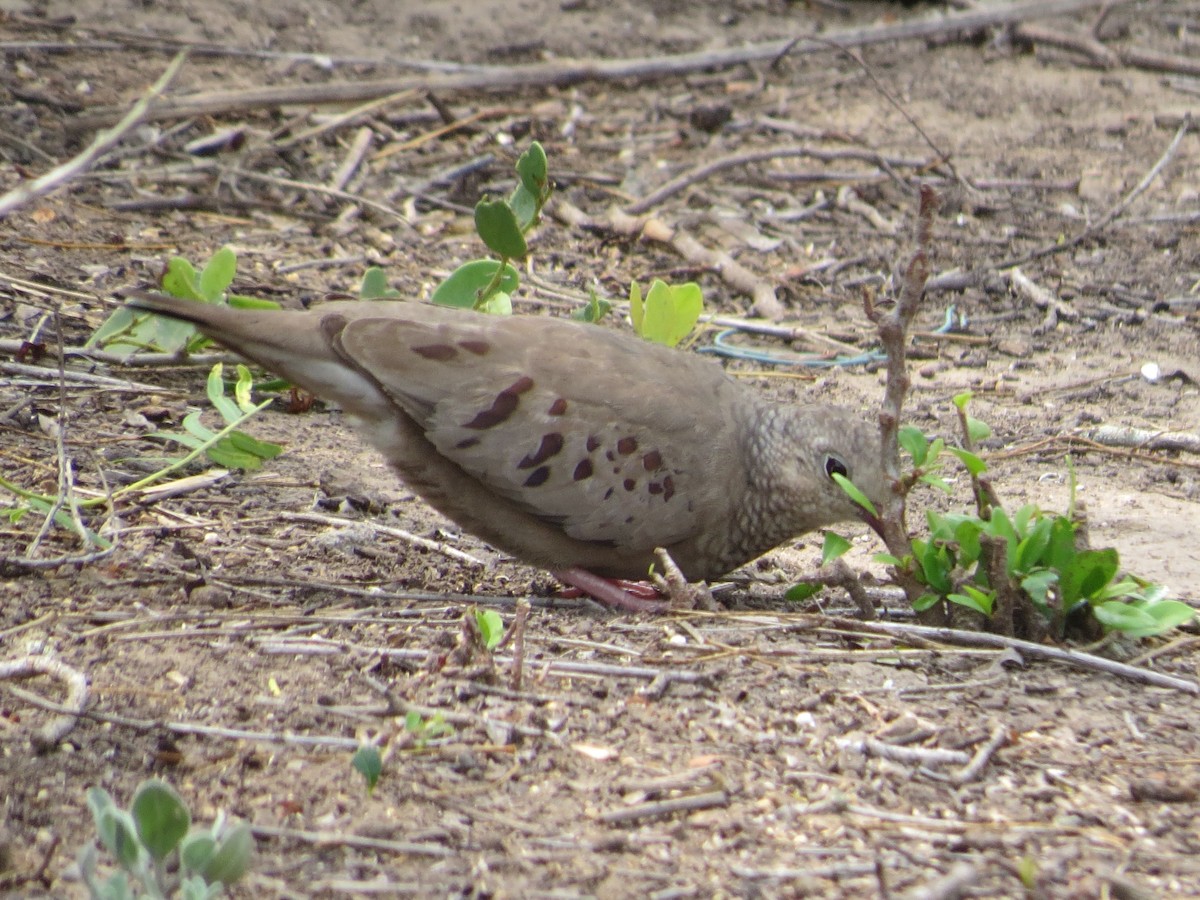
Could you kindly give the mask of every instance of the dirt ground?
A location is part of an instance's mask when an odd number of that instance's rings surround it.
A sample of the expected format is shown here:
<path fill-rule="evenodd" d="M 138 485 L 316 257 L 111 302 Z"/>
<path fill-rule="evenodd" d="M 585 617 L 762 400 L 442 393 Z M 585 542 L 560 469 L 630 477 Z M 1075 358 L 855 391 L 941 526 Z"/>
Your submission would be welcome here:
<path fill-rule="evenodd" d="M 846 621 L 848 601 L 831 593 L 796 609 L 781 597 L 791 578 L 817 564 L 819 535 L 773 551 L 720 593 L 726 612 L 637 617 L 555 597 L 554 581 L 485 547 L 424 507 L 328 409 L 300 414 L 272 408 L 251 429 L 287 449 L 257 473 L 229 475 L 183 493 L 120 502 L 117 551 L 90 562 L 40 569 L 10 564 L 36 542 L 38 515 L 0 526 L 0 662 L 44 653 L 88 677 L 90 711 L 55 749 L 36 753 L 32 738 L 54 715 L 18 688 L 61 703 L 56 680 L 0 681 L 0 892 L 25 898 L 82 896 L 75 856 L 93 834 L 84 791 L 100 784 L 125 803 L 146 776 L 170 780 L 205 823 L 222 810 L 256 827 L 257 857 L 235 897 L 1200 897 L 1200 708 L 1197 696 L 989 649 L 875 636 Z M 19 486 L 55 493 L 59 426 L 81 492 L 131 483 L 162 446 L 146 437 L 202 403 L 206 365 L 126 367 L 71 357 L 68 370 L 116 381 L 58 380 L 56 312 L 65 345 L 78 347 L 116 304 L 115 289 L 151 282 L 174 253 L 200 263 L 225 244 L 239 253 L 238 291 L 297 303 L 355 291 L 366 265 L 383 266 L 393 287 L 420 298 L 460 261 L 479 255 L 469 211 L 479 196 L 511 189 L 513 158 L 534 136 L 546 145 L 560 198 L 603 222 L 686 171 L 748 152 L 803 148 L 813 152 L 722 167 L 643 210 L 774 287 L 787 323 L 867 350 L 873 339 L 859 299 L 905 259 L 919 178 L 945 195 L 934 236 L 934 273 L 967 276 L 928 295 L 916 339 L 910 420 L 932 433 L 954 434 L 950 397 L 967 388 L 995 434 L 986 447 L 1005 500 L 1064 508 L 1070 452 L 1095 546 L 1116 546 L 1127 569 L 1200 599 L 1200 483 L 1194 454 L 1082 443 L 1100 425 L 1195 433 L 1200 423 L 1200 147 L 1184 125 L 1200 80 L 1146 67 L 1138 52 L 1196 58 L 1200 6 L 1190 2 L 1118 2 L 1100 29 L 1113 64 L 1003 29 L 864 47 L 860 63 L 832 51 L 640 79 L 406 93 L 342 122 L 332 118 L 358 104 L 248 104 L 142 124 L 99 166 L 0 222 L 0 475 Z M 471 68 L 692 53 L 946 14 L 944 6 L 862 2 L 506 0 L 452 3 L 120 3 L 0 2 L 0 193 L 79 153 L 95 133 L 86 116 L 135 102 L 183 43 L 194 49 L 171 95 L 472 72 Z M 633 279 L 699 280 L 712 312 L 752 316 L 751 297 L 704 260 L 611 229 L 575 227 L 556 214 L 539 229 L 519 311 L 564 314 L 594 290 L 619 300 Z M 779 397 L 874 408 L 883 382 L 879 371 L 735 365 Z M 519 688 L 507 652 L 463 661 L 454 654 L 465 610 L 482 603 L 511 620 L 518 598 L 532 598 Z M 1195 631 L 1102 651 L 1180 678 L 1200 677 Z M 373 740 L 386 747 L 383 778 L 370 796 L 349 762 L 354 746 Z M 1097 9 L 1033 24 L 1078 37 L 1093 26 Z M 38 559 L 81 552 L 58 528 L 33 548 Z M 206 156 L 183 148 L 228 128 L 241 138 Z M 404 729 L 405 708 L 450 727 L 431 737 Z M 855 564 L 872 568 L 873 538 L 848 528 Z M 1041 294 L 1016 289 L 1004 272 L 1015 260 Z M 956 334 L 933 336 L 951 304 L 964 319 Z M 1001 746 L 974 772 L 962 762 L 994 739 Z M 739 339 L 778 354 L 790 348 L 773 337 Z M 402 529 L 441 545 L 427 550 L 387 529 Z"/>

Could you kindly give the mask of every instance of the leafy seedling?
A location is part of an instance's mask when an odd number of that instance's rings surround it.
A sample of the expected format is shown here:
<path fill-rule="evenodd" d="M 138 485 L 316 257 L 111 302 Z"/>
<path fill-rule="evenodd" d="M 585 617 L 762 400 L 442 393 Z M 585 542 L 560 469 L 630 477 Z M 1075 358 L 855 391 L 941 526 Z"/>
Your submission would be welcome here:
<path fill-rule="evenodd" d="M 534 141 L 516 163 L 518 183 L 509 198 L 481 200 L 476 206 L 474 215 L 477 232 L 484 243 L 499 259 L 475 259 L 460 266 L 433 291 L 432 300 L 435 304 L 467 308 L 504 315 L 512 312 L 511 297 L 519 285 L 519 274 L 510 261 L 524 259 L 528 253 L 527 234 L 539 223 L 542 211 L 553 190 L 548 174 L 548 164 L 544 148 Z"/>
<path fill-rule="evenodd" d="M 366 783 L 368 794 L 372 794 L 382 773 L 382 758 L 379 748 L 373 745 L 363 745 L 357 749 L 352 758 L 352 766 L 363 778 Z"/>
<path fill-rule="evenodd" d="M 359 298 L 363 300 L 400 299 L 402 294 L 388 285 L 386 274 L 382 268 L 375 266 L 368 268 L 364 274 L 359 292 Z"/>
<path fill-rule="evenodd" d="M 504 625 L 503 620 L 499 614 L 493 610 L 477 610 L 475 612 L 475 620 L 485 648 L 490 651 L 495 650 L 502 640 L 504 635 Z"/>
<path fill-rule="evenodd" d="M 644 298 L 637 282 L 631 282 L 629 297 L 631 320 L 636 333 L 644 339 L 672 347 L 678 345 L 694 328 L 703 309 L 703 300 L 701 290 L 697 284 L 690 282 L 680 285 L 669 285 L 655 278 Z"/>
<path fill-rule="evenodd" d="M 246 824 L 227 825 L 220 815 L 210 829 L 192 829 L 191 815 L 176 791 L 160 780 L 147 780 L 138 787 L 129 810 L 120 809 L 106 791 L 96 786 L 88 791 L 87 798 L 100 843 L 111 855 L 117 867 L 103 882 L 98 873 L 98 856 L 93 842 L 79 853 L 79 867 L 90 896 L 96 900 L 132 900 L 136 898 L 181 898 L 185 900 L 210 900 L 221 895 L 226 887 L 241 879 L 248 869 L 253 850 L 253 838 Z"/>
<path fill-rule="evenodd" d="M 127 357 L 138 351 L 173 353 L 194 353 L 211 343 L 191 324 L 124 306 L 115 311 L 90 337 L 86 345 L 99 347 L 122 358 Z M 223 247 L 215 253 L 201 271 L 197 272 L 192 264 L 183 257 L 175 257 L 170 260 L 162 280 L 162 289 L 173 296 L 208 303 L 224 303 L 237 308 L 279 308 L 277 303 L 227 292 L 236 274 L 237 263 L 235 251 L 228 247 Z"/>
<path fill-rule="evenodd" d="M 906 489 L 921 481 L 948 490 L 948 484 L 937 474 L 943 449 L 957 459 L 971 479 L 976 503 L 975 512 L 945 514 L 927 510 L 928 537 L 911 539 L 911 551 L 903 556 L 880 554 L 875 558 L 912 577 L 924 589 L 912 604 L 918 613 L 945 602 L 971 610 L 989 621 L 1001 611 L 1028 632 L 1063 637 L 1069 622 L 1091 619 L 1107 630 L 1135 637 L 1154 635 L 1190 621 L 1197 614 L 1189 605 L 1169 598 L 1166 588 L 1121 573 L 1118 552 L 1112 548 L 1095 550 L 1081 545 L 1079 527 L 1074 519 L 1076 483 L 1069 459 L 1070 497 L 1068 514 L 1051 514 L 1030 503 L 1009 514 L 986 482 L 988 463 L 970 448 L 991 433 L 987 425 L 968 413 L 970 394 L 955 396 L 965 447 L 945 447 L 940 439 L 931 441 L 918 428 L 902 427 L 897 438 L 913 464 L 902 480 Z M 1013 622 L 991 622 L 1002 631 L 1011 631 Z"/>
<path fill-rule="evenodd" d="M 411 709 L 405 716 L 405 729 L 414 736 L 416 746 L 420 749 L 424 749 L 429 741 L 453 734 L 454 730 L 452 726 L 446 722 L 441 713 L 435 713 L 428 718 L 423 717 L 421 713 Z"/>
<path fill-rule="evenodd" d="M 148 437 L 176 442 L 192 451 L 172 469 L 202 454 L 218 465 L 248 471 L 259 469 L 263 462 L 279 455 L 283 449 L 280 445 L 255 438 L 238 429 L 242 424 L 272 402 L 268 400 L 256 404 L 251 400 L 252 374 L 246 366 L 238 364 L 233 398 L 226 395 L 223 377 L 223 364 L 217 363 L 211 370 L 206 384 L 207 397 L 226 423 L 226 427 L 215 433 L 201 423 L 201 410 L 193 410 L 183 419 L 181 431 L 153 432 Z"/>

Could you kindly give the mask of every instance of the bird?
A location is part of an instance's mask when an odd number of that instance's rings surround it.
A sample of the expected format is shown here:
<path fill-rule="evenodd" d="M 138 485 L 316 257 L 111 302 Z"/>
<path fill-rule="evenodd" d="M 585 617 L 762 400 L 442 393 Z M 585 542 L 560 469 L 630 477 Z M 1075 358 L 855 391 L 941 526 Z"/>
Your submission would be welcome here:
<path fill-rule="evenodd" d="M 878 521 L 840 487 L 833 475 L 847 477 L 878 507 L 891 488 L 882 466 L 878 428 L 862 413 L 844 406 L 774 403 L 708 358 L 650 342 L 613 328 L 547 315 L 494 315 L 409 300 L 332 300 L 303 309 L 243 309 L 130 288 L 122 292 L 131 308 L 191 323 L 213 341 L 323 400 L 336 402 L 408 487 L 438 511 L 489 544 L 614 607 L 629 610 L 661 609 L 609 579 L 645 580 L 661 547 L 689 582 L 713 581 L 800 534 L 848 520 Z"/>

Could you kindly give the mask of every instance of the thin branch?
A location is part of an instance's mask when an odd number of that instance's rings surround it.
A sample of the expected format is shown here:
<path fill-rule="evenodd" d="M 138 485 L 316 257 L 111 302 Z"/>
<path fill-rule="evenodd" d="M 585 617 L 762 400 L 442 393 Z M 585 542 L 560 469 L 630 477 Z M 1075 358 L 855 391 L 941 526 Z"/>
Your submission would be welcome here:
<path fill-rule="evenodd" d="M 89 169 L 127 134 L 145 119 L 155 101 L 160 99 L 178 73 L 186 58 L 185 54 L 180 54 L 175 57 L 159 79 L 129 110 L 113 127 L 97 134 L 89 146 L 76 156 L 30 182 L 20 185 L 0 198 L 0 219 L 4 218 L 7 214 L 73 180 Z"/>
<path fill-rule="evenodd" d="M 936 640 L 955 645 L 1012 649 L 1026 657 L 1052 661 L 1087 670 L 1101 672 L 1137 682 L 1181 691 L 1192 694 L 1200 694 L 1200 684 L 1193 680 L 1171 676 L 1075 650 L 1059 648 L 995 634 L 893 622 L 864 623 L 846 619 L 842 626 L 876 634 L 886 634 L 896 637 L 914 636 Z"/>
<path fill-rule="evenodd" d="M 152 119 L 183 118 L 289 105 L 362 102 L 416 88 L 446 93 L 457 91 L 515 91 L 532 87 L 569 86 L 591 81 L 603 82 L 641 80 L 690 74 L 773 60 L 785 51 L 792 56 L 905 40 L 919 40 L 1033 19 L 1073 14 L 1103 6 L 1103 0 L 1042 0 L 1009 5 L 997 4 L 961 12 L 827 33 L 818 39 L 785 39 L 747 46 L 658 57 L 609 60 L 583 60 L 497 67 L 476 67 L 444 74 L 319 85 L 295 85 L 234 91 L 220 91 L 175 99 L 152 110 Z M 109 109 L 78 116 L 69 127 L 83 131 L 109 123 L 115 114 Z"/>

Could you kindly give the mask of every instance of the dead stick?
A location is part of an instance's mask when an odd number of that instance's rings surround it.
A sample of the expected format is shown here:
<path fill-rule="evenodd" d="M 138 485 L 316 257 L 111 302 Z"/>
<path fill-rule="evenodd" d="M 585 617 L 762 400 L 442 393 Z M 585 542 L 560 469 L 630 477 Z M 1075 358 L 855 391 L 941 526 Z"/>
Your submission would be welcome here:
<path fill-rule="evenodd" d="M 773 60 L 785 51 L 791 56 L 904 40 L 917 40 L 1033 19 L 1072 14 L 1103 6 L 1103 0 L 1050 0 L 976 9 L 947 15 L 829 33 L 818 40 L 785 39 L 750 46 L 661 57 L 612 60 L 588 60 L 503 67 L 477 67 L 455 73 L 317 85 L 295 85 L 235 91 L 220 91 L 176 99 L 153 109 L 151 119 L 174 119 L 288 105 L 361 102 L 411 89 L 428 89 L 440 92 L 518 90 L 531 87 L 568 86 L 590 81 L 624 81 L 676 76 Z M 102 109 L 75 118 L 67 127 L 76 132 L 105 126 L 120 117 L 117 111 Z"/>

